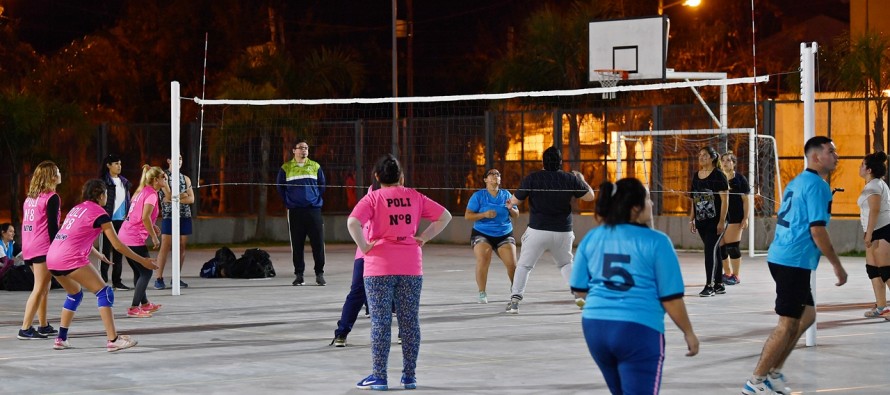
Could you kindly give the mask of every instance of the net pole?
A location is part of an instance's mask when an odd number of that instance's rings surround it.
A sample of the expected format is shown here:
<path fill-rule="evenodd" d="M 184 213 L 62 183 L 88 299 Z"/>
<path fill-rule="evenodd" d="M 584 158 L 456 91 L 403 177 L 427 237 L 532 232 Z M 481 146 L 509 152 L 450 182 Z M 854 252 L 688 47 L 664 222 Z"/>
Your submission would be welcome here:
<path fill-rule="evenodd" d="M 815 109 L 814 102 L 815 94 L 814 85 L 815 87 L 814 59 L 817 52 L 817 44 L 814 41 L 810 47 L 805 43 L 800 43 L 801 61 L 801 100 L 803 103 L 803 122 L 804 126 L 803 133 L 804 144 L 810 138 L 815 137 Z M 816 345 L 816 322 L 806 330 L 806 346 L 811 347 Z M 816 272 L 814 269 L 811 274 L 811 279 L 810 283 L 814 302 L 816 301 Z M 804 154 L 804 162 L 806 167 L 806 157 Z"/>
<path fill-rule="evenodd" d="M 747 231 L 748 235 L 748 253 L 749 257 L 754 257 L 756 248 L 755 241 L 755 237 L 754 204 L 753 184 L 755 179 L 756 141 L 756 129 L 752 129 L 749 133 L 748 140 L 749 147 L 748 152 L 748 179 L 749 189 L 746 209 L 748 220 L 748 227 Z"/>
<path fill-rule="evenodd" d="M 180 128 L 181 112 L 180 85 L 178 81 L 171 81 L 171 153 L 170 158 L 171 178 L 171 207 L 172 229 L 171 235 L 172 247 L 171 249 L 172 295 L 177 296 L 181 294 L 180 285 L 180 229 L 179 192 L 180 167 L 179 163 L 180 149 Z"/>

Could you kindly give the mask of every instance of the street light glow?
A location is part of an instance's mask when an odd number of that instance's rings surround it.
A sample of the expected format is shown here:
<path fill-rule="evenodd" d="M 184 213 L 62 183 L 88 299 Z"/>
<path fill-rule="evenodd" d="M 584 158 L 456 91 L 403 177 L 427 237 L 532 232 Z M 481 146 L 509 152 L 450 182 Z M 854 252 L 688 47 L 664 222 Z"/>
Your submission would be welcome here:
<path fill-rule="evenodd" d="M 663 14 L 663 10 L 675 6 L 680 5 L 690 7 L 697 7 L 702 4 L 702 0 L 679 0 L 666 5 L 663 4 L 663 0 L 659 0 L 658 9 L 658 14 L 661 15 Z"/>

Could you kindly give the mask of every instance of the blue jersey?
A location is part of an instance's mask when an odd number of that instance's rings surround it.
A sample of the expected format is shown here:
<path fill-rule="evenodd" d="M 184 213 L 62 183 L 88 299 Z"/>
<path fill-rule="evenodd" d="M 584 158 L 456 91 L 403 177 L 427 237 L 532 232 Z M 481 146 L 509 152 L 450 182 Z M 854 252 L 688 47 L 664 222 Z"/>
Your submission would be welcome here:
<path fill-rule="evenodd" d="M 777 217 L 777 224 L 774 239 L 769 248 L 767 260 L 772 263 L 787 266 L 815 270 L 818 264 L 821 253 L 814 241 L 809 229 L 814 226 L 827 226 L 830 219 L 830 211 L 832 196 L 828 183 L 813 170 L 807 169 L 791 181 L 786 187 Z"/>
<path fill-rule="evenodd" d="M 592 230 L 586 235 L 577 248 L 570 284 L 572 290 L 588 291 L 586 304 L 582 313 L 582 318 L 630 322 L 641 324 L 663 333 L 665 312 L 661 302 L 683 296 L 684 285 L 677 255 L 668 236 L 660 231 L 650 229 L 642 225 L 630 224 L 620 224 L 615 226 L 602 225 Z"/>
<path fill-rule="evenodd" d="M 474 193 L 470 198 L 467 204 L 467 210 L 477 213 L 481 213 L 490 210 L 495 210 L 497 214 L 495 218 L 485 218 L 475 221 L 473 228 L 478 231 L 486 235 L 496 237 L 505 235 L 513 231 L 513 226 L 506 205 L 512 194 L 507 190 L 499 189 L 496 197 L 493 197 L 485 188 Z"/>

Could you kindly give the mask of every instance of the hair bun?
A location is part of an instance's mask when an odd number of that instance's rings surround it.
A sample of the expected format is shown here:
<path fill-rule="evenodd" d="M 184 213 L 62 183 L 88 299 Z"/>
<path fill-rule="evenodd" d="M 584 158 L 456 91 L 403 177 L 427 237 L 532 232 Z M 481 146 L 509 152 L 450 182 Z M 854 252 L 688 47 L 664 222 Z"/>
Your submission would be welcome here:
<path fill-rule="evenodd" d="M 886 161 L 888 157 L 886 153 L 882 151 L 879 151 L 874 154 L 876 159 L 877 159 L 882 162 Z"/>

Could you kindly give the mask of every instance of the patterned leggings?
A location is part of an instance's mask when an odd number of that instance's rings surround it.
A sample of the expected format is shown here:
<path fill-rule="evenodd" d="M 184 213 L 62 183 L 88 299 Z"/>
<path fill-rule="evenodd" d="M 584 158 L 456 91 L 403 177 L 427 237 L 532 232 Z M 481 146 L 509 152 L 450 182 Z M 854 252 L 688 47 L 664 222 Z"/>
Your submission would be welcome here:
<path fill-rule="evenodd" d="M 415 377 L 416 363 L 420 345 L 419 306 L 419 301 L 422 285 L 422 276 L 388 275 L 384 276 L 364 276 L 364 285 L 371 316 L 371 349 L 373 374 L 380 378 L 387 378 L 387 369 L 391 340 L 391 323 L 392 319 L 391 306 L 394 306 L 402 339 L 403 367 L 403 374 L 408 377 Z"/>

